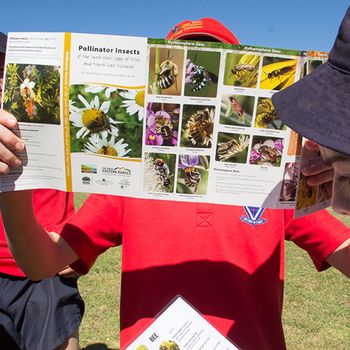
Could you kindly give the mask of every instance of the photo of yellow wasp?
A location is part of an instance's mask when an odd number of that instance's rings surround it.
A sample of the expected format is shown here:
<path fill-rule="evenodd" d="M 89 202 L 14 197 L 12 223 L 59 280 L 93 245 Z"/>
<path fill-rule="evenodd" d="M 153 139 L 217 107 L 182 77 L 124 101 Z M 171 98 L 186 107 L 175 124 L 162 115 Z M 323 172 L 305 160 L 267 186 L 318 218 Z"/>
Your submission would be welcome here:
<path fill-rule="evenodd" d="M 295 80 L 296 69 L 297 65 L 297 61 L 293 59 L 289 59 L 273 57 L 266 57 L 263 59 L 263 63 L 262 70 L 260 80 L 260 88 L 268 90 L 281 90 L 293 84 Z"/>

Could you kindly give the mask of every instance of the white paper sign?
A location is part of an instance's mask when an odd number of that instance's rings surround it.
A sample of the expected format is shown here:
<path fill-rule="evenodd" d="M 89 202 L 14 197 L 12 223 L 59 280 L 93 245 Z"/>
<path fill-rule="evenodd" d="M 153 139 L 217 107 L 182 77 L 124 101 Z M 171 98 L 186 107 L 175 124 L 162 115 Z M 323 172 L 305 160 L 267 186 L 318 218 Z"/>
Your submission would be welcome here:
<path fill-rule="evenodd" d="M 180 296 L 171 303 L 147 329 L 126 348 L 126 350 L 210 350 L 230 350 L 239 349 L 220 333 Z"/>

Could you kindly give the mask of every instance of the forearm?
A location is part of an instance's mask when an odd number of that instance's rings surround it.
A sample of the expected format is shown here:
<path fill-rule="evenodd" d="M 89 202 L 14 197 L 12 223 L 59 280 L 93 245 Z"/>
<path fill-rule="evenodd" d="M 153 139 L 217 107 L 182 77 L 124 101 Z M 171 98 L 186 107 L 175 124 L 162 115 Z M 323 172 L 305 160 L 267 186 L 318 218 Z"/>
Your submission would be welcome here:
<path fill-rule="evenodd" d="M 330 264 L 336 268 L 348 277 L 350 278 L 350 239 L 348 239 L 342 244 L 331 254 L 327 257 L 326 261 Z"/>
<path fill-rule="evenodd" d="M 19 191 L 21 192 L 5 193 L 1 194 L 0 202 L 0 206 L 7 237 L 8 244 L 12 253 L 18 264 L 25 274 L 30 278 L 36 280 L 52 276 L 57 272 L 77 259 L 78 257 L 72 250 L 64 240 L 60 238 L 58 234 L 46 231 L 37 220 L 33 208 L 31 191 Z"/>

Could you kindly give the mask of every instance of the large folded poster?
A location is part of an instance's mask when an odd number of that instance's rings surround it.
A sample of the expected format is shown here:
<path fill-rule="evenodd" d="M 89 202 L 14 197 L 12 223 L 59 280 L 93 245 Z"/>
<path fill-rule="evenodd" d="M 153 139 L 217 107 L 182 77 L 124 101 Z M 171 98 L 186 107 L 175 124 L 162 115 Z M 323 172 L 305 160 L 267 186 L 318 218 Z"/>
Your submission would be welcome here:
<path fill-rule="evenodd" d="M 162 40 L 133 37 L 67 33 L 9 33 L 7 49 L 3 108 L 11 112 L 20 122 L 19 134 L 26 140 L 27 150 L 21 155 L 23 166 L 13 171 L 1 180 L 1 191 L 42 188 L 52 188 L 70 191 L 102 193 L 145 198 L 284 208 L 294 208 L 297 190 L 300 143 L 299 137 L 280 121 L 271 102 L 273 93 L 289 86 L 300 78 L 309 59 L 307 52 L 302 51 L 212 43 Z"/>

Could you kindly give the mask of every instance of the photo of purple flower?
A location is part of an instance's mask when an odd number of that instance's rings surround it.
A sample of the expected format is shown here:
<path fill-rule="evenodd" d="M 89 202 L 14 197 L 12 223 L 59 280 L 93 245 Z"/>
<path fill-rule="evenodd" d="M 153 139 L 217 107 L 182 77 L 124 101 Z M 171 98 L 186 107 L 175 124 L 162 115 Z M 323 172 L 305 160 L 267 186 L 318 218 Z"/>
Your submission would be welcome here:
<path fill-rule="evenodd" d="M 180 105 L 176 104 L 171 104 L 149 103 L 147 108 L 146 121 L 145 144 L 155 146 L 176 146 L 178 141 L 178 125 L 179 121 Z"/>

